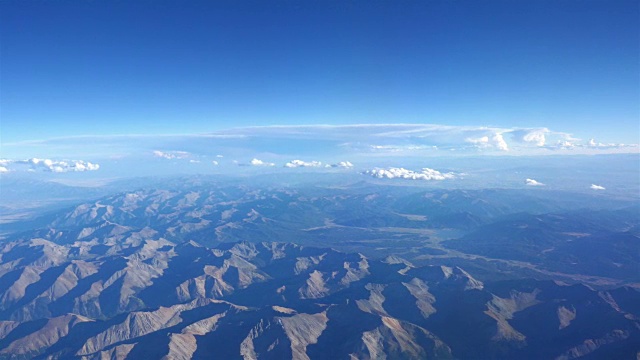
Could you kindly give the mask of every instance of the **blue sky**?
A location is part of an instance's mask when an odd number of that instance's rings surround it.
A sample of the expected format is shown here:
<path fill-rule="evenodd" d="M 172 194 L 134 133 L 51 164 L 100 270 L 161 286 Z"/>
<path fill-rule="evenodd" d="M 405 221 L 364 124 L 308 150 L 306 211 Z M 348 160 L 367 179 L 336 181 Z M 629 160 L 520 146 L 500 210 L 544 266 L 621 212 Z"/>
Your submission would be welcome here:
<path fill-rule="evenodd" d="M 584 138 L 596 137 L 605 142 L 638 142 L 639 122 L 639 6 L 637 1 L 349 1 L 204 2 L 156 1 L 113 2 L 109 1 L 6 1 L 1 3 L 2 61 L 2 139 L 3 143 L 74 135 L 205 133 L 241 126 L 287 124 L 424 123 L 510 127 L 550 127 Z"/>

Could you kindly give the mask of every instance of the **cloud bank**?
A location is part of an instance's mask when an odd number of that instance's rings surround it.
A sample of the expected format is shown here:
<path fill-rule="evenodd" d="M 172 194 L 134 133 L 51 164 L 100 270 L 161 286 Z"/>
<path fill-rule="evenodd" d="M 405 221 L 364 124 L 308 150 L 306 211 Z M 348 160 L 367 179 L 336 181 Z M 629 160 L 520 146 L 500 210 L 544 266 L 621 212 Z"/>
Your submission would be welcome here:
<path fill-rule="evenodd" d="M 95 171 L 99 169 L 101 165 L 81 160 L 58 160 L 34 158 L 23 160 L 14 160 L 4 159 L 0 160 L 0 172 L 5 173 L 14 170 L 24 170 L 25 168 L 29 171 L 40 171 L 57 173 L 74 172 Z"/>
<path fill-rule="evenodd" d="M 421 180 L 438 180 L 438 181 L 450 179 L 454 179 L 458 176 L 453 172 L 445 173 L 429 168 L 424 168 L 418 172 L 402 168 L 391 167 L 386 169 L 378 168 L 365 171 L 364 174 L 371 176 L 375 178 L 398 179 Z"/>
<path fill-rule="evenodd" d="M 316 161 L 307 162 L 300 160 L 293 160 L 284 164 L 284 167 L 290 168 L 309 167 L 318 167 L 322 166 L 322 162 Z"/>
<path fill-rule="evenodd" d="M 69 158 L 78 153 L 89 154 L 95 158 L 108 158 L 116 154 L 133 154 L 150 153 L 158 158 L 171 159 L 194 158 L 212 160 L 231 153 L 236 157 L 249 157 L 255 154 L 272 154 L 279 157 L 336 158 L 347 156 L 358 161 L 363 157 L 406 157 L 476 155 L 544 155 L 640 153 L 639 144 L 607 143 L 599 142 L 594 139 L 581 140 L 569 133 L 545 127 L 516 127 L 460 126 L 432 124 L 400 124 L 389 124 L 273 126 L 233 128 L 206 134 L 128 135 L 83 136 L 26 141 L 2 144 L 4 153 L 21 158 L 21 152 L 30 157 L 32 149 L 39 148 L 57 158 Z M 180 149 L 180 151 L 160 150 L 168 148 Z"/>

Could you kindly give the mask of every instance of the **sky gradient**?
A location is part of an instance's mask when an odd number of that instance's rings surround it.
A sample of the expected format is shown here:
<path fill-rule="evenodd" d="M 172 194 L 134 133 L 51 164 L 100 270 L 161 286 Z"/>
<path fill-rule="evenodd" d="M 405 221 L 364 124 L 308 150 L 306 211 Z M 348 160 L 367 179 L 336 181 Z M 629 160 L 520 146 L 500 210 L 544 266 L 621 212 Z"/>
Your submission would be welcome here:
<path fill-rule="evenodd" d="M 541 1 L 352 1 L 200 2 L 152 1 L 119 2 L 105 1 L 5 1 L 0 4 L 1 90 L 0 94 L 1 138 L 2 144 L 80 135 L 212 133 L 247 126 L 321 124 L 381 124 L 406 123 L 509 128 L 548 128 L 586 140 L 592 138 L 605 143 L 637 143 L 640 136 L 639 113 L 639 3 L 635 1 Z M 2 151 L 16 157 L 31 152 L 26 144 L 22 149 L 13 146 Z"/>

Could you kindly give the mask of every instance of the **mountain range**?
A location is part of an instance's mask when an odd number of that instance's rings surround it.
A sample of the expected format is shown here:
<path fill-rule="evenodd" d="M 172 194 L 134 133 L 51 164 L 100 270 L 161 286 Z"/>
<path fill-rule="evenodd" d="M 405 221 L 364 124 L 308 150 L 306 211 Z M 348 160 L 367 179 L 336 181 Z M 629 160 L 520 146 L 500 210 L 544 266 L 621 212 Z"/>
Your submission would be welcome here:
<path fill-rule="evenodd" d="M 311 187 L 252 188 L 243 185 L 203 186 L 140 189 L 103 197 L 15 224 L 0 242 L 0 359 L 196 358 L 295 359 L 383 358 L 506 359 L 635 358 L 640 352 L 640 293 L 638 289 L 638 206 L 632 201 L 595 199 L 585 195 L 507 190 L 429 190 L 356 184 L 347 188 Z"/>

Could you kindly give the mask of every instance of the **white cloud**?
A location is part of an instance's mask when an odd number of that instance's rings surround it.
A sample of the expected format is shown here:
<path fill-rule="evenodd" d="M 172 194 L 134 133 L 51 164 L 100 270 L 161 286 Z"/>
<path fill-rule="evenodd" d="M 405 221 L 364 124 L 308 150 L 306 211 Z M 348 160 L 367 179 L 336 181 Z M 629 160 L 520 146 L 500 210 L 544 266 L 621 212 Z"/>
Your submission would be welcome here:
<path fill-rule="evenodd" d="M 527 134 L 523 137 L 523 141 L 528 143 L 532 143 L 536 145 L 537 146 L 544 146 L 546 141 L 546 139 L 545 135 L 546 131 L 535 131 Z"/>
<path fill-rule="evenodd" d="M 353 168 L 354 165 L 351 162 L 347 161 L 342 161 L 335 164 L 327 164 L 326 167 L 341 168 Z"/>
<path fill-rule="evenodd" d="M 495 132 L 492 134 L 479 137 L 475 138 L 470 137 L 465 139 L 465 142 L 472 144 L 476 147 L 482 149 L 491 148 L 495 148 L 502 151 L 508 151 L 509 147 L 505 140 L 501 132 Z"/>
<path fill-rule="evenodd" d="M 445 173 L 429 168 L 424 168 L 418 172 L 402 168 L 397 168 L 394 167 L 386 169 L 378 168 L 366 171 L 363 173 L 376 178 L 385 178 L 392 179 L 397 178 L 415 180 L 438 180 L 455 179 L 457 176 L 453 172 Z"/>
<path fill-rule="evenodd" d="M 214 166 L 220 165 L 219 164 L 219 162 L 214 160 L 211 162 Z"/>
<path fill-rule="evenodd" d="M 586 146 L 593 149 L 612 149 L 633 148 L 637 148 L 639 144 L 634 144 L 612 143 L 601 143 L 592 138 L 593 139 L 590 139 Z"/>
<path fill-rule="evenodd" d="M 48 172 L 57 172 L 55 173 L 72 172 L 95 171 L 100 168 L 101 165 L 80 160 L 60 160 L 62 161 L 48 159 L 32 158 L 31 159 L 21 160 L 8 160 L 6 159 L 2 160 L 2 164 L 7 166 L 3 166 L 1 167 L 9 171 L 8 165 L 13 165 L 22 166 L 27 165 L 30 167 L 26 171 L 33 171 L 40 170 Z"/>
<path fill-rule="evenodd" d="M 323 164 L 321 162 L 317 161 L 306 162 L 301 160 L 293 160 L 289 162 L 288 162 L 283 166 L 289 168 L 308 167 L 319 167 Z"/>
<path fill-rule="evenodd" d="M 2 166 L 0 166 L 0 173 L 4 173 L 9 172 L 9 171 L 6 167 Z"/>
<path fill-rule="evenodd" d="M 546 135 L 551 131 L 546 128 L 540 128 L 538 129 L 516 129 L 509 132 L 514 139 L 519 142 L 536 146 L 541 147 L 545 146 L 546 140 L 547 142 Z"/>
<path fill-rule="evenodd" d="M 218 154 L 220 155 L 216 155 L 217 158 L 222 158 L 225 156 Z"/>
<path fill-rule="evenodd" d="M 528 186 L 544 186 L 546 185 L 533 179 L 528 179 L 528 177 L 525 181 L 525 184 Z"/>
<path fill-rule="evenodd" d="M 386 152 L 390 154 L 395 152 L 414 153 L 452 148 L 468 148 L 468 143 L 465 139 L 477 139 L 487 136 L 487 150 L 510 150 L 509 145 L 502 135 L 516 129 L 511 128 L 486 127 L 478 126 L 454 126 L 434 124 L 357 124 L 353 125 L 315 125 L 293 126 L 272 126 L 230 129 L 224 133 L 242 135 L 248 137 L 263 138 L 276 138 L 283 142 L 287 139 L 307 140 L 312 141 L 321 140 L 329 143 L 334 142 L 336 146 L 346 146 L 361 151 L 370 151 Z"/>
<path fill-rule="evenodd" d="M 437 146 L 423 145 L 371 145 L 371 149 L 377 151 L 400 152 L 412 151 L 431 150 L 437 150 L 438 148 Z"/>
<path fill-rule="evenodd" d="M 579 139 L 574 138 L 568 134 L 559 133 L 561 139 L 554 144 L 556 145 L 550 145 L 544 146 L 545 149 L 557 151 L 563 151 L 567 154 L 573 153 L 574 154 L 609 154 L 632 153 L 636 153 L 640 152 L 640 146 L 637 144 L 609 143 L 601 143 L 592 138 L 587 143 L 583 142 Z"/>
<path fill-rule="evenodd" d="M 492 140 L 492 144 L 497 148 L 502 151 L 508 151 L 509 149 L 508 145 L 504 139 L 501 133 L 495 133 L 491 139 Z"/>
<path fill-rule="evenodd" d="M 590 189 L 595 190 L 605 190 L 605 187 L 599 185 L 591 184 Z"/>
<path fill-rule="evenodd" d="M 192 159 L 188 161 L 191 163 L 200 163 L 200 160 L 196 160 Z"/>
<path fill-rule="evenodd" d="M 255 166 L 275 166 L 275 164 L 276 163 L 266 162 L 255 158 L 251 160 L 250 165 Z"/>
<path fill-rule="evenodd" d="M 296 159 L 305 145 L 304 156 L 308 159 L 319 159 L 323 156 L 334 158 L 346 158 L 363 163 L 372 156 L 406 158 L 411 157 L 475 155 L 480 154 L 494 155 L 498 154 L 525 155 L 640 153 L 638 145 L 624 145 L 612 138 L 609 143 L 575 139 L 571 134 L 539 126 L 525 127 L 455 126 L 432 124 L 359 124 L 355 125 L 331 125 L 275 126 L 223 129 L 211 134 L 126 135 L 114 136 L 81 136 L 17 142 L 3 144 L 3 155 L 21 158 L 38 148 L 48 157 L 63 158 L 75 158 L 79 153 L 88 158 L 107 158 L 115 154 L 133 154 L 142 153 L 162 159 L 201 159 L 194 154 L 210 154 L 208 160 L 219 160 L 217 154 L 223 155 L 230 160 L 257 156 L 282 159 Z M 183 151 L 168 151 L 164 150 L 187 150 Z"/>
<path fill-rule="evenodd" d="M 156 150 L 152 152 L 154 156 L 163 158 L 168 159 L 182 159 L 186 158 L 190 156 L 190 153 L 185 151 L 162 151 Z"/>
<path fill-rule="evenodd" d="M 488 146 L 489 142 L 489 137 L 487 136 L 482 136 L 484 137 L 476 138 L 468 138 L 464 140 L 467 142 L 475 145 L 482 146 Z"/>
<path fill-rule="evenodd" d="M 573 142 L 569 140 L 561 140 L 563 141 L 558 141 L 558 142 L 555 147 L 555 148 L 562 149 L 572 149 L 576 147 L 576 144 Z"/>

